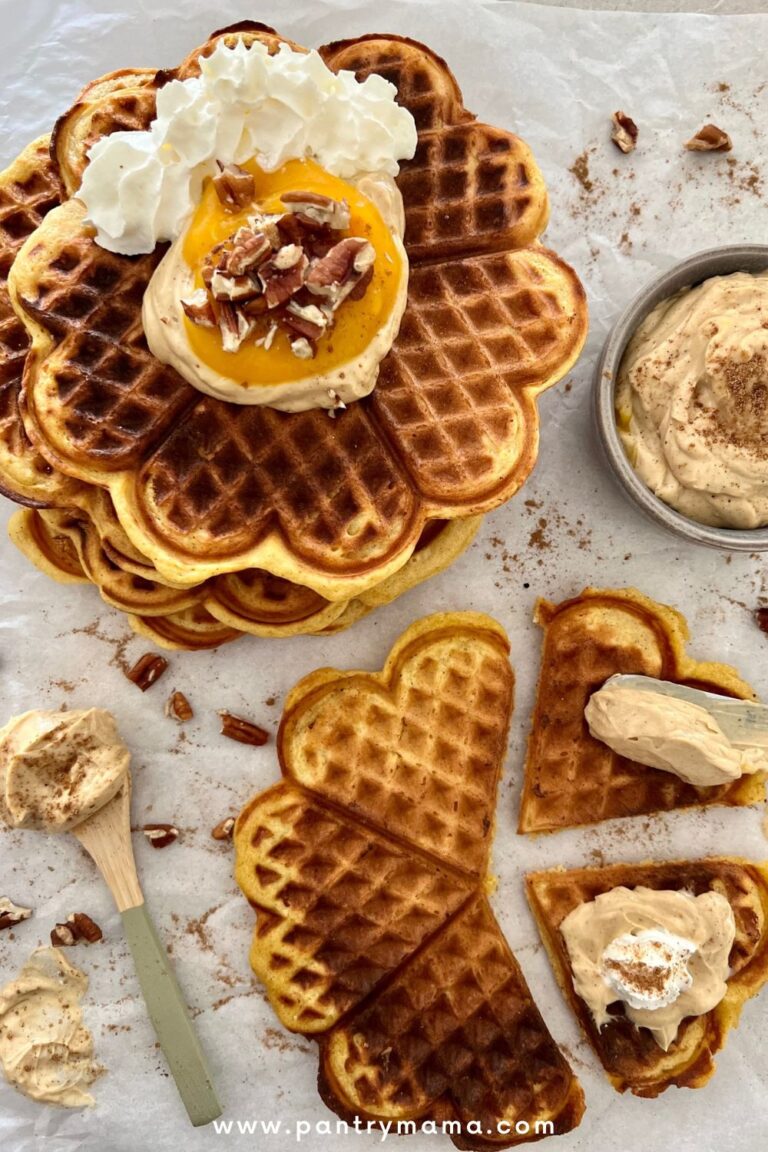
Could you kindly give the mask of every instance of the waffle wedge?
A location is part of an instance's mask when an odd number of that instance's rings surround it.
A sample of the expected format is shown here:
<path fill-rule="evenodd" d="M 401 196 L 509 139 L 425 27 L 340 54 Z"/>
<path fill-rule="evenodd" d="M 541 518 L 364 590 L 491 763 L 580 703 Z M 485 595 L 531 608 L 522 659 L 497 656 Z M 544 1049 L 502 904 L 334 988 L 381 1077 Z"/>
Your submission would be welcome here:
<path fill-rule="evenodd" d="M 109 489 L 119 520 L 138 552 L 149 558 L 166 584 L 194 586 L 221 572 L 257 568 L 312 589 L 327 600 L 346 601 L 381 583 L 405 565 L 429 519 L 460 519 L 496 507 L 518 490 L 535 462 L 538 442 L 537 396 L 566 372 L 579 354 L 586 332 L 585 294 L 571 269 L 537 242 L 548 212 L 545 184 L 529 150 L 515 135 L 478 123 L 463 107 L 459 90 L 445 63 L 423 46 L 394 37 L 372 37 L 323 49 L 330 66 L 378 69 L 399 79 L 403 101 L 417 112 L 420 151 L 399 177 L 409 218 L 406 239 L 412 265 L 410 299 L 399 338 L 383 364 L 375 392 L 331 422 L 322 411 L 294 414 L 234 406 L 202 396 L 150 355 L 141 330 L 139 306 L 158 254 L 134 260 L 98 249 L 83 221 L 83 206 L 72 199 L 54 211 L 13 264 L 14 303 L 33 337 L 34 351 L 27 364 L 23 421 L 48 463 L 80 481 Z M 86 93 L 56 133 L 72 187 L 86 160 L 80 149 L 124 115 L 126 92 L 150 90 L 155 80 L 132 89 L 134 72 L 123 89 Z M 221 34 L 278 43 L 276 32 L 250 24 Z M 178 73 L 188 76 L 209 41 Z"/>
<path fill-rule="evenodd" d="M 546 871 L 527 876 L 527 896 L 562 990 L 616 1090 L 653 1098 L 671 1086 L 701 1088 L 715 1071 L 713 1056 L 723 1046 L 729 1030 L 737 1025 L 744 1003 L 758 992 L 768 977 L 768 866 L 736 858 L 721 857 L 702 860 L 613 865 L 609 867 Z M 730 959 L 731 971 L 724 999 L 707 1015 L 685 1018 L 671 1047 L 665 1054 L 646 1029 L 637 1028 L 622 1013 L 615 1016 L 599 1031 L 587 1006 L 574 989 L 568 954 L 558 927 L 574 907 L 618 886 L 684 891 L 697 895 L 712 890 L 727 898 L 735 915 L 736 933 Z"/>
<path fill-rule="evenodd" d="M 650 768 L 619 756 L 589 734 L 583 711 L 591 694 L 612 675 L 634 673 L 682 683 L 725 695 L 747 699 L 755 697 L 752 690 L 729 665 L 694 661 L 685 651 L 689 635 L 684 618 L 670 607 L 656 603 L 636 590 L 589 590 L 559 605 L 538 601 L 534 618 L 544 631 L 540 677 L 527 754 L 519 824 L 520 832 L 549 832 L 565 827 L 677 808 L 714 805 L 749 805 L 765 799 L 765 774 L 746 775 L 727 785 L 696 788 L 670 773 Z"/>
<path fill-rule="evenodd" d="M 458 612 L 416 622 L 396 643 L 381 673 L 317 671 L 300 682 L 288 696 L 277 742 L 283 780 L 252 799 L 235 824 L 236 880 L 257 914 L 250 960 L 284 1026 L 319 1040 L 319 1090 L 327 1105 L 341 1116 L 375 1122 L 453 1120 L 462 1130 L 452 1138 L 459 1147 L 503 1147 L 535 1136 L 535 1121 L 552 1121 L 556 1133 L 576 1127 L 584 1109 L 581 1089 L 546 1029 L 490 908 L 486 893 L 496 797 L 512 704 L 513 679 L 504 631 L 488 617 Z"/>

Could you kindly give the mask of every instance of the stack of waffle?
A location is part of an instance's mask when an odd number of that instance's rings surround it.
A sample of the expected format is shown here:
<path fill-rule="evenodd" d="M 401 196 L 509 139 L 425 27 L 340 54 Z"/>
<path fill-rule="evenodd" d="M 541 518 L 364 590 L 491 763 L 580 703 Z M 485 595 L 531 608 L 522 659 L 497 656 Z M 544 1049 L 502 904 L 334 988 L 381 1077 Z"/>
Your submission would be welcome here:
<path fill-rule="evenodd" d="M 373 394 L 332 419 L 322 410 L 289 415 L 266 408 L 231 405 L 202 395 L 149 353 L 141 324 L 142 296 L 163 251 L 137 258 L 114 255 L 96 245 L 76 195 L 92 143 L 113 130 L 146 128 L 154 116 L 156 91 L 173 76 L 188 79 L 219 39 L 262 40 L 273 51 L 282 39 L 263 25 L 245 24 L 216 34 L 172 73 L 147 70 L 115 72 L 89 85 L 52 133 L 26 149 L 0 178 L 0 489 L 26 507 L 12 519 L 11 538 L 34 563 L 61 581 L 89 581 L 140 630 L 161 645 L 194 649 L 217 645 L 245 633 L 276 636 L 337 630 L 449 565 L 468 546 L 483 514 L 515 494 L 534 465 L 538 443 L 537 396 L 568 372 L 584 342 L 587 321 L 584 293 L 573 271 L 537 241 L 548 215 L 546 188 L 528 148 L 516 136 L 474 121 L 447 66 L 426 47 L 394 37 L 368 37 L 321 48 L 327 65 L 390 78 L 418 124 L 418 150 L 400 171 L 411 273 L 406 314 Z"/>

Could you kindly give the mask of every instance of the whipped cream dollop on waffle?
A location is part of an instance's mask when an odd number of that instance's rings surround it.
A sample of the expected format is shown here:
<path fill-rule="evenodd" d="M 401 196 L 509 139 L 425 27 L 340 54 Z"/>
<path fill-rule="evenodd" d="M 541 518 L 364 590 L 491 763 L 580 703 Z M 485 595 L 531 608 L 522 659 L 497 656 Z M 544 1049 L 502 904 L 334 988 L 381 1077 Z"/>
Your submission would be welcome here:
<path fill-rule="evenodd" d="M 200 197 L 204 179 L 218 172 L 218 164 L 239 163 L 255 158 L 264 171 L 275 171 L 289 160 L 312 156 L 327 171 L 344 179 L 365 171 L 396 176 L 400 160 L 414 156 L 417 132 L 412 115 L 396 103 L 396 87 L 374 73 L 360 83 L 351 71 L 332 72 L 316 51 L 297 52 L 284 43 L 273 56 L 260 41 L 247 46 L 241 39 L 231 47 L 220 41 L 210 56 L 200 58 L 201 76 L 183 81 L 174 80 L 157 91 L 157 116 L 147 131 L 119 131 L 94 143 L 78 196 L 85 204 L 99 244 L 108 250 L 129 256 L 152 251 L 157 242 L 176 239 Z"/>

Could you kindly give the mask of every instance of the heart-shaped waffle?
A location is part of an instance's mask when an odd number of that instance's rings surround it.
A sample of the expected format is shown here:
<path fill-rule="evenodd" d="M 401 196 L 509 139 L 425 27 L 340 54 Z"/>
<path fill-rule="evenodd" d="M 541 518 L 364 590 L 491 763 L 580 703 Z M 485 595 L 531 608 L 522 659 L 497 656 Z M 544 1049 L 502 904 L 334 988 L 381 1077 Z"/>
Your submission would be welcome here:
<path fill-rule="evenodd" d="M 743 776 L 724 786 L 694 787 L 673 774 L 641 765 L 618 755 L 590 734 L 583 713 L 590 696 L 613 674 L 638 674 L 686 684 L 716 693 L 748 699 L 755 695 L 733 668 L 721 664 L 697 662 L 687 655 L 688 626 L 677 611 L 655 602 L 635 590 L 588 590 L 558 606 L 540 600 L 534 617 L 544 630 L 541 669 L 526 764 L 519 825 L 520 832 L 549 832 L 565 827 L 677 808 L 713 805 L 749 805 L 765 799 L 765 773 Z"/>
<path fill-rule="evenodd" d="M 457 1146 L 500 1147 L 516 1142 L 539 1121 L 552 1121 L 557 1133 L 576 1126 L 584 1109 L 581 1089 L 546 1028 L 490 908 L 486 893 L 496 797 L 512 706 L 513 680 L 505 634 L 492 619 L 474 613 L 438 615 L 415 623 L 396 643 L 381 674 L 320 670 L 301 681 L 288 696 L 277 742 L 283 781 L 255 797 L 240 813 L 234 832 L 237 881 L 258 915 L 250 959 L 280 1020 L 289 1028 L 317 1038 L 320 1045 L 320 1093 L 338 1115 L 372 1120 L 454 1121 Z"/>
<path fill-rule="evenodd" d="M 310 589 L 288 582 L 260 569 L 218 576 L 194 588 L 171 588 L 158 580 L 156 569 L 120 552 L 125 539 L 109 514 L 110 503 L 107 497 L 104 508 L 99 500 L 86 501 L 99 522 L 82 509 L 22 509 L 10 517 L 9 534 L 14 544 L 37 568 L 61 582 L 90 582 L 96 586 L 104 602 L 128 614 L 139 631 L 163 646 L 183 648 L 183 634 L 189 634 L 192 650 L 200 648 L 200 624 L 205 623 L 207 633 L 233 640 L 245 633 L 261 637 L 322 634 L 343 630 L 377 607 L 382 606 L 445 569 L 470 545 L 479 527 L 480 518 L 431 523 L 406 565 L 386 580 L 351 601 L 328 602 Z"/>
<path fill-rule="evenodd" d="M 616 1089 L 652 1098 L 671 1086 L 699 1088 L 710 1078 L 715 1069 L 713 1054 L 723 1047 L 728 1030 L 736 1026 L 744 1003 L 758 992 L 768 978 L 768 866 L 736 858 L 715 858 L 690 861 L 650 862 L 535 873 L 526 878 L 528 897 L 560 986 Z M 615 1014 L 598 1030 L 587 1005 L 575 991 L 569 957 L 558 926 L 573 909 L 618 886 L 671 890 L 697 895 L 713 890 L 726 898 L 733 910 L 736 930 L 729 959 L 730 973 L 724 998 L 707 1014 L 684 1019 L 670 1051 L 664 1052 L 647 1029 L 636 1027 L 623 1013 Z"/>
<path fill-rule="evenodd" d="M 445 63 L 422 45 L 394 37 L 371 37 L 322 49 L 330 66 L 379 70 L 398 79 L 402 101 L 413 110 L 420 130 L 417 154 L 399 176 L 408 219 L 406 239 L 412 266 L 408 307 L 398 340 L 383 363 L 375 393 L 331 421 L 320 411 L 291 415 L 264 409 L 239 407 L 203 397 L 150 355 L 141 331 L 140 304 L 158 255 L 135 259 L 108 254 L 93 242 L 76 199 L 54 211 L 14 263 L 15 303 L 34 337 L 34 352 L 27 362 L 23 418 L 27 430 L 50 464 L 73 477 L 109 488 L 121 523 L 135 546 L 170 584 L 197 585 L 217 573 L 257 567 L 313 589 L 329 600 L 344 600 L 372 587 L 403 566 L 429 520 L 462 518 L 493 508 L 517 491 L 535 462 L 538 440 L 537 395 L 563 375 L 577 358 L 587 332 L 584 291 L 571 269 L 537 242 L 547 216 L 546 189 L 528 148 L 513 134 L 474 122 Z M 138 127 L 152 88 L 169 77 L 133 74 L 111 94 L 97 84 L 57 126 L 57 149 L 72 187 L 85 161 L 77 152 L 130 114 Z M 221 34 L 278 44 L 277 33 L 251 24 Z M 212 49 L 211 41 L 184 63 L 178 75 L 192 75 L 194 58 Z"/>

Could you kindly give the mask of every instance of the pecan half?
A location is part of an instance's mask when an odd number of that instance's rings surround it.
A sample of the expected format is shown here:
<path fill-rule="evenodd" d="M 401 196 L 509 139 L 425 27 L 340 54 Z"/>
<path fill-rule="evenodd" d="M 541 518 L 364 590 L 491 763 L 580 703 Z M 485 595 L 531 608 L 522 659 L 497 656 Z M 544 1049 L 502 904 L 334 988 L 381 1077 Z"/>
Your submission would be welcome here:
<path fill-rule="evenodd" d="M 185 695 L 179 691 L 174 691 L 166 703 L 165 708 L 165 712 L 166 716 L 170 717 L 181 723 L 186 722 L 193 718 L 194 713 L 191 704 Z"/>
<path fill-rule="evenodd" d="M 732 150 L 732 142 L 730 136 L 723 130 L 711 123 L 707 123 L 690 139 L 684 145 L 684 149 L 692 151 L 723 152 Z"/>
<path fill-rule="evenodd" d="M 182 307 L 187 317 L 195 324 L 204 327 L 212 328 L 216 327 L 216 321 L 213 309 L 205 289 L 200 288 L 181 300 Z"/>
<path fill-rule="evenodd" d="M 70 915 L 67 919 L 67 923 L 74 935 L 76 940 L 83 939 L 88 943 L 95 943 L 103 939 L 103 933 L 100 927 L 86 913 L 78 912 Z"/>
<path fill-rule="evenodd" d="M 0 897 L 0 930 L 13 927 L 32 916 L 32 909 L 14 904 L 8 897 Z"/>
<path fill-rule="evenodd" d="M 147 653 L 138 660 L 134 666 L 125 673 L 128 679 L 132 681 L 143 692 L 153 685 L 164 673 L 168 666 L 168 661 L 161 655 L 154 653 Z"/>
<path fill-rule="evenodd" d="M 255 181 L 252 175 L 237 165 L 233 164 L 219 165 L 220 171 L 212 180 L 220 201 L 226 207 L 233 210 L 245 208 L 253 199 L 255 194 Z"/>
<path fill-rule="evenodd" d="M 348 203 L 344 200 L 340 201 L 318 193 L 297 190 L 284 193 L 279 197 L 290 213 L 294 214 L 301 220 L 307 223 L 328 227 L 339 230 L 344 230 L 350 227 L 350 212 Z"/>
<path fill-rule="evenodd" d="M 145 836 L 153 847 L 159 849 L 168 846 L 177 840 L 179 835 L 178 829 L 172 825 L 165 823 L 158 823 L 154 824 L 145 824 L 142 829 Z"/>
<path fill-rule="evenodd" d="M 221 721 L 221 733 L 226 737 L 244 744 L 255 746 L 261 746 L 267 743 L 269 739 L 269 734 L 265 729 L 246 719 L 235 715 L 225 710 L 220 710 L 219 714 Z"/>
<path fill-rule="evenodd" d="M 221 841 L 227 841 L 232 839 L 235 822 L 235 818 L 230 816 L 220 821 L 211 831 L 211 836 L 214 840 Z"/>
<path fill-rule="evenodd" d="M 613 113 L 612 118 L 612 129 L 611 138 L 614 144 L 625 154 L 632 152 L 637 147 L 638 128 L 635 122 L 624 112 L 620 110 Z"/>

